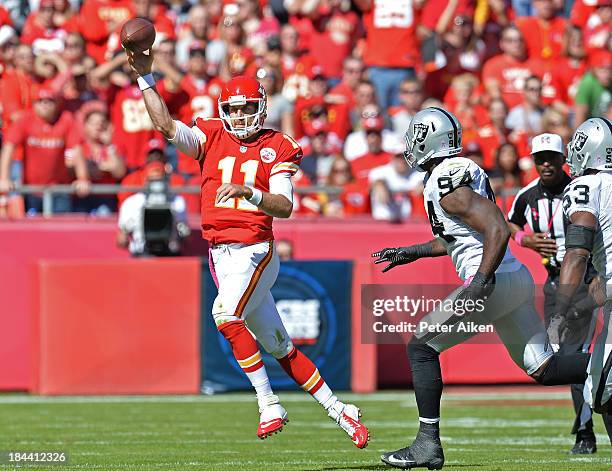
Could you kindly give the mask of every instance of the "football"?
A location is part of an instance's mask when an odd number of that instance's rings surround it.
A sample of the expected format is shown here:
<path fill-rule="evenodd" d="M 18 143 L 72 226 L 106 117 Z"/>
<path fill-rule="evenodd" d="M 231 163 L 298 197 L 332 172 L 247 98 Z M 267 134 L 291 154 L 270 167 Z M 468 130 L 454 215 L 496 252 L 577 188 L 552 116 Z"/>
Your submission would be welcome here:
<path fill-rule="evenodd" d="M 153 24 L 148 20 L 144 18 L 134 18 L 127 21 L 123 26 L 121 30 L 120 37 L 121 43 L 124 48 L 135 51 L 145 51 L 151 48 L 155 40 L 156 32 Z"/>

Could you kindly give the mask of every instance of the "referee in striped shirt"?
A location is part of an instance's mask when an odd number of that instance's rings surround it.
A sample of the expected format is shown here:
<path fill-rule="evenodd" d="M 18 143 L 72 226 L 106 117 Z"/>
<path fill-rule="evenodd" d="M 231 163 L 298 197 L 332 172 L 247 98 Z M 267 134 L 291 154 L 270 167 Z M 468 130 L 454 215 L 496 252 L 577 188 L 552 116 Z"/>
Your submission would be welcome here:
<path fill-rule="evenodd" d="M 562 206 L 563 191 L 572 179 L 563 169 L 565 158 L 561 136 L 554 134 L 541 134 L 533 138 L 531 154 L 539 177 L 518 192 L 508 216 L 508 221 L 512 236 L 519 245 L 532 249 L 541 255 L 543 264 L 547 270 L 548 276 L 544 286 L 544 307 L 545 321 L 547 326 L 554 311 L 561 264 L 565 251 L 564 220 Z M 595 317 L 594 306 L 587 301 L 588 290 L 586 283 L 574 297 L 574 319 L 570 321 L 564 333 L 561 351 L 572 353 L 579 351 L 588 351 L 593 335 Z M 576 417 L 572 431 L 576 436 L 576 442 L 571 451 L 572 454 L 590 454 L 596 452 L 596 445 L 591 410 L 584 402 L 583 393 L 584 384 L 574 384 L 571 388 Z M 593 278 L 593 270 L 590 266 L 590 278 Z M 531 233 L 524 232 L 527 225 Z"/>

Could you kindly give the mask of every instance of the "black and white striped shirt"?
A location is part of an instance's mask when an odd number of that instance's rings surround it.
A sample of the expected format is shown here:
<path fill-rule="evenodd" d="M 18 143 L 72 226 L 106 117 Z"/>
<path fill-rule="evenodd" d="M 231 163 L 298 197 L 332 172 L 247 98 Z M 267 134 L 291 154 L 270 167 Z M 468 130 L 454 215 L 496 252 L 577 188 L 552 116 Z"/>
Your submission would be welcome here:
<path fill-rule="evenodd" d="M 555 259 L 550 260 L 552 266 L 560 267 L 565 253 L 565 242 L 564 219 L 562 205 L 563 190 L 571 181 L 571 179 L 565 172 L 561 183 L 554 188 L 543 187 L 539 177 L 519 191 L 508 214 L 508 221 L 522 228 L 527 224 L 533 232 L 545 233 L 556 242 L 558 249 Z"/>

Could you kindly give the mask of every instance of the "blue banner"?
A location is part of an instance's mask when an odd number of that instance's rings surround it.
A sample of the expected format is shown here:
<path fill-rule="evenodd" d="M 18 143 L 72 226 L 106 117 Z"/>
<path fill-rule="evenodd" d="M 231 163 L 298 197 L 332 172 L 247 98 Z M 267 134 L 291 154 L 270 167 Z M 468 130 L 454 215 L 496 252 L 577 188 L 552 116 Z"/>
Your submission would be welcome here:
<path fill-rule="evenodd" d="M 315 363 L 327 383 L 335 390 L 346 390 L 350 388 L 350 377 L 352 262 L 348 261 L 292 261 L 281 263 L 278 278 L 271 291 L 281 318 L 295 345 Z M 202 272 L 202 383 L 204 392 L 251 389 L 251 385 L 234 358 L 229 344 L 217 330 L 211 312 L 217 290 L 206 262 L 204 262 Z M 266 353 L 260 345 L 264 363 L 274 389 L 297 389 L 296 385 L 272 356 Z"/>

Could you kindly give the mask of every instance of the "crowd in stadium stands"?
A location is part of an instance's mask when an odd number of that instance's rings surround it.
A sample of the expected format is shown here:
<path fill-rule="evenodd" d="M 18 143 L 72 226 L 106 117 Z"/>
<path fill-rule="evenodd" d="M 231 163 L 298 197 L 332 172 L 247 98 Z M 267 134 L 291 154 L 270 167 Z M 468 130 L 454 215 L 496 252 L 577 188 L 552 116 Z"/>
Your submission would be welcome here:
<path fill-rule="evenodd" d="M 529 156 L 530 137 L 543 132 L 558 133 L 566 143 L 574 127 L 589 116 L 611 116 L 612 0 L 229 0 L 29 0 L 4 0 L 0 9 L 0 90 L 2 113 L 2 157 L 5 168 L 0 170 L 0 193 L 13 189 L 9 179 L 27 184 L 58 184 L 76 181 L 77 196 L 56 195 L 54 211 L 117 211 L 116 196 L 87 195 L 90 183 L 143 184 L 149 165 L 163 162 L 173 185 L 199 185 L 199 165 L 160 139 L 147 114 L 141 92 L 119 43 L 119 28 L 134 15 L 151 19 L 158 33 L 154 48 L 156 85 L 173 115 L 189 124 L 195 116 L 218 117 L 216 101 L 222 84 L 234 75 L 257 76 L 268 92 L 267 125 L 294 137 L 304 148 L 304 157 L 294 187 L 341 186 L 342 192 L 300 192 L 295 213 L 344 217 L 367 213 L 378 219 L 403 220 L 422 211 L 422 175 L 409 168 L 402 157 L 403 135 L 413 115 L 424 106 L 441 106 L 455 113 L 463 125 L 464 154 L 488 170 L 494 190 L 518 188 L 535 177 Z M 40 197 L 27 196 L 26 210 L 40 212 Z M 198 198 L 189 196 L 189 210 L 198 212 Z"/>

